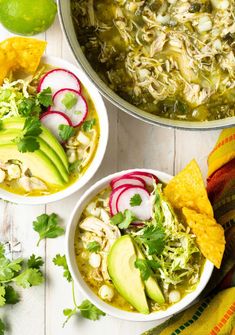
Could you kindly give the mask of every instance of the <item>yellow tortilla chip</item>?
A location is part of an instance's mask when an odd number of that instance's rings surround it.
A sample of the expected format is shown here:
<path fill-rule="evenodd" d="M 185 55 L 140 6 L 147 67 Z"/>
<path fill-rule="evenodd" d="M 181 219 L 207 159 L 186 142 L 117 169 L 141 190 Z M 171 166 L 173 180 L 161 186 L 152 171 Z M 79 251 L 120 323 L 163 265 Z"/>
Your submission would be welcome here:
<path fill-rule="evenodd" d="M 192 231 L 196 236 L 196 240 L 199 247 L 203 255 L 208 259 L 219 269 L 221 264 L 225 247 L 225 243 L 224 230 L 221 225 L 216 222 L 214 218 L 210 217 L 203 213 L 198 213 L 195 211 L 187 208 L 183 208 L 182 211 L 186 221 L 188 225 L 192 230 Z"/>
<path fill-rule="evenodd" d="M 18 37 L 12 37 L 0 43 L 0 83 L 1 85 L 5 77 L 7 77 L 8 73 L 15 70 L 20 69 L 28 73 L 34 73 L 37 69 L 39 65 L 42 56 L 45 50 L 46 46 L 46 42 L 39 40 L 30 38 Z"/>
<path fill-rule="evenodd" d="M 204 184 L 201 172 L 199 167 L 195 160 L 192 160 L 179 174 L 174 177 L 164 189 L 164 193 L 174 208 L 179 209 L 186 207 L 195 210 L 196 212 L 205 214 L 209 216 L 209 217 L 213 217 L 213 210 L 209 200 L 207 194 Z"/>

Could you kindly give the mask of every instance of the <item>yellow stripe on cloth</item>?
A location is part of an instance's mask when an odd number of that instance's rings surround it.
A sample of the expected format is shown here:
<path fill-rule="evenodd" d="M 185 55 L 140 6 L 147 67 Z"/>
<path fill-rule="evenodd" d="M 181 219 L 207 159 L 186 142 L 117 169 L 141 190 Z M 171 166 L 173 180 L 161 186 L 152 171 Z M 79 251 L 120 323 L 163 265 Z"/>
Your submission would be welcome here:
<path fill-rule="evenodd" d="M 229 162 L 231 160 L 235 158 L 235 128 L 227 128 L 229 129 L 224 129 L 221 133 L 217 142 L 213 150 L 210 154 L 208 158 L 208 177 L 210 176 L 217 170 L 225 164 Z"/>
<path fill-rule="evenodd" d="M 144 335 L 218 335 L 231 335 L 232 331 L 235 326 L 235 287 L 220 291 L 215 297 L 207 298 L 167 321 L 163 324 L 145 333 Z"/>

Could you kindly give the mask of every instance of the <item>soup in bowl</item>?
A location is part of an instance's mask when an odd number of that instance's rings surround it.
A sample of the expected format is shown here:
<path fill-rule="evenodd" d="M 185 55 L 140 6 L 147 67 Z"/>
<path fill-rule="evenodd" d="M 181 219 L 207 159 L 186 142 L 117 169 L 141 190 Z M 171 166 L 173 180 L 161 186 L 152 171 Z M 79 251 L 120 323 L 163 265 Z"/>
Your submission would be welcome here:
<path fill-rule="evenodd" d="M 196 299 L 207 283 L 213 270 L 213 264 L 205 257 L 194 232 L 187 223 L 187 219 L 173 205 L 166 195 L 166 186 L 173 177 L 159 171 L 146 169 L 124 171 L 111 175 L 99 181 L 90 188 L 79 201 L 72 215 L 68 226 L 66 242 L 67 260 L 72 276 L 84 294 L 98 307 L 109 315 L 128 320 L 141 321 L 158 320 L 174 314 L 185 308 Z"/>
<path fill-rule="evenodd" d="M 58 200 L 68 196 L 84 186 L 92 177 L 100 165 L 104 155 L 108 138 L 108 120 L 105 105 L 98 91 L 82 71 L 73 65 L 59 58 L 47 56 L 41 58 L 41 62 L 34 75 L 29 75 L 23 72 L 16 71 L 9 77 L 4 80 L 0 90 L 0 117 L 1 121 L 0 136 L 0 195 L 3 199 L 18 203 L 33 204 L 40 204 Z"/>

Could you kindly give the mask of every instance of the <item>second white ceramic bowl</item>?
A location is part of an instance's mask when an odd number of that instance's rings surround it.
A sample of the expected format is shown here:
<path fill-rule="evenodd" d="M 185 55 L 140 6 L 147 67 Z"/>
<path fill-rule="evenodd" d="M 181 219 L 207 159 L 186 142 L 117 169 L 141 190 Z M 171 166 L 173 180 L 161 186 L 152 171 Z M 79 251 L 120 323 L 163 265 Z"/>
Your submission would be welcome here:
<path fill-rule="evenodd" d="M 91 179 L 98 169 L 103 159 L 105 153 L 108 140 L 109 126 L 108 118 L 106 108 L 103 100 L 98 90 L 88 78 L 84 72 L 77 67 L 70 63 L 60 58 L 53 57 L 49 56 L 44 56 L 42 59 L 42 63 L 51 65 L 56 68 L 61 68 L 69 70 L 77 76 L 86 89 L 92 100 L 94 104 L 99 118 L 100 128 L 100 137 L 98 147 L 95 156 L 90 164 L 90 165 L 82 177 L 66 188 L 56 193 L 50 195 L 42 196 L 28 196 L 18 195 L 7 191 L 0 188 L 0 198 L 14 203 L 30 205 L 44 204 L 60 200 L 69 196 L 74 193 L 80 189 Z"/>
<path fill-rule="evenodd" d="M 74 245 L 75 231 L 81 215 L 84 209 L 89 203 L 99 192 L 107 187 L 112 179 L 127 173 L 137 171 L 141 171 L 155 174 L 161 182 L 168 183 L 172 177 L 165 173 L 156 170 L 144 169 L 134 169 L 120 172 L 110 175 L 97 182 L 91 187 L 87 191 L 79 200 L 71 216 L 67 227 L 66 236 L 66 256 L 69 268 L 70 271 L 75 282 L 86 297 L 95 305 L 106 313 L 115 317 L 131 321 L 146 321 L 159 320 L 170 316 L 179 312 L 187 307 L 195 300 L 202 291 L 210 279 L 213 269 L 213 265 L 210 261 L 206 260 L 200 280 L 195 290 L 187 295 L 181 300 L 164 311 L 158 311 L 146 315 L 135 312 L 129 312 L 113 307 L 102 300 L 90 289 L 82 277 L 76 263 Z"/>

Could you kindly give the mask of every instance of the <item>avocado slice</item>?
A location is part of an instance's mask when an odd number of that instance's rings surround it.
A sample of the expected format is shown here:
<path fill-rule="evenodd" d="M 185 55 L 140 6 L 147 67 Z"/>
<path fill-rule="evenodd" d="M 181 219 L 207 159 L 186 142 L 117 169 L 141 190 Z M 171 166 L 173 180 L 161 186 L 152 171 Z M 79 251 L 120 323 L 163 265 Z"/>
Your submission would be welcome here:
<path fill-rule="evenodd" d="M 150 298 L 154 301 L 160 305 L 166 302 L 163 294 L 156 280 L 153 276 L 150 276 L 145 282 L 144 280 L 145 289 L 148 296 Z M 145 259 L 145 258 L 140 248 L 136 245 L 135 244 L 137 257 L 139 259 Z"/>
<path fill-rule="evenodd" d="M 19 160 L 27 163 L 27 166 L 35 177 L 37 177 L 49 184 L 51 184 L 63 186 L 65 183 L 62 177 L 53 163 L 48 157 L 45 153 L 40 150 L 36 150 L 35 152 L 31 152 L 23 153 L 19 152 L 16 144 L 12 143 L 6 144 L 0 144 L 0 157 L 3 162 L 10 160 Z"/>
<path fill-rule="evenodd" d="M 63 164 L 66 170 L 68 171 L 68 160 L 66 155 L 62 147 L 55 137 L 54 136 L 47 128 L 42 125 L 42 129 L 43 131 L 40 135 L 41 138 L 56 152 Z M 17 129 L 22 130 L 24 126 L 25 120 L 25 118 L 21 117 L 10 117 L 12 118 L 7 118 L 3 120 L 2 121 L 2 128 L 6 130 L 11 129 Z"/>
<path fill-rule="evenodd" d="M 69 180 L 68 176 L 68 172 L 61 161 L 59 157 L 53 149 L 40 137 L 37 138 L 37 139 L 40 145 L 40 150 L 45 153 L 54 165 L 58 172 L 62 177 L 65 182 L 68 182 Z M 11 142 L 17 137 L 21 135 L 22 133 L 20 129 L 10 129 L 8 130 L 4 130 L 0 131 L 0 143 L 3 144 L 7 144 Z"/>
<path fill-rule="evenodd" d="M 149 309 L 145 293 L 143 282 L 142 282 L 139 270 L 135 268 L 136 254 L 134 245 L 130 236 L 128 235 L 124 235 L 115 241 L 110 250 L 108 256 L 108 271 L 111 278 L 115 287 L 120 294 L 122 296 L 139 312 L 145 314 L 149 314 Z"/>

